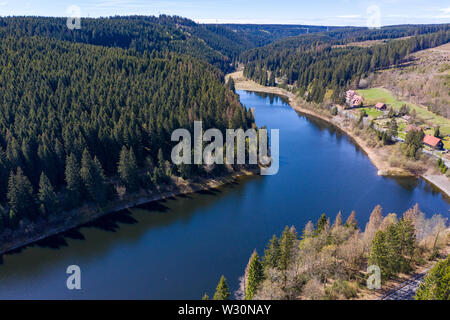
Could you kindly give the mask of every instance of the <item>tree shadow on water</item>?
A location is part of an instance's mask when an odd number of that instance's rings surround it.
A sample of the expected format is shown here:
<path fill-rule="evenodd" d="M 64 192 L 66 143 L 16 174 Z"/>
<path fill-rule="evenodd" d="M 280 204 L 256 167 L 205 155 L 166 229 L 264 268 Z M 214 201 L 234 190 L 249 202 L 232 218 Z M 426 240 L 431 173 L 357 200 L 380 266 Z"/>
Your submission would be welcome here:
<path fill-rule="evenodd" d="M 105 231 L 112 232 L 116 232 L 120 228 L 119 224 L 136 224 L 138 221 L 132 216 L 130 212 L 126 210 L 124 210 L 117 212 L 108 214 L 97 219 L 91 222 L 85 224 L 80 227 L 93 227 Z"/>
<path fill-rule="evenodd" d="M 167 202 L 167 200 L 158 200 L 160 201 L 155 201 L 139 205 L 135 207 L 135 208 L 143 210 L 150 212 L 158 212 L 165 213 L 169 211 L 169 207 L 163 204 L 165 202 Z M 190 199 L 190 197 L 185 197 L 186 199 Z M 174 200 L 177 198 L 173 198 Z"/>
<path fill-rule="evenodd" d="M 58 234 L 40 240 L 36 242 L 36 245 L 42 248 L 59 249 L 63 247 L 67 247 L 69 245 L 68 244 L 64 236 L 64 234 Z"/>

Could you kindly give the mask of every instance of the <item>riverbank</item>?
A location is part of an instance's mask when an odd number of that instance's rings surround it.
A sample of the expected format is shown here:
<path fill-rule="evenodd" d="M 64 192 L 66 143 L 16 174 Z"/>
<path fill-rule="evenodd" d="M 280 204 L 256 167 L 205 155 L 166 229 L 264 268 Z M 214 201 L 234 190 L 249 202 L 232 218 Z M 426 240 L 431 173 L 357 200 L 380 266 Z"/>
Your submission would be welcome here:
<path fill-rule="evenodd" d="M 16 250 L 44 239 L 84 225 L 108 214 L 125 210 L 148 203 L 162 200 L 206 190 L 214 189 L 230 183 L 234 183 L 240 178 L 247 176 L 255 175 L 256 171 L 248 169 L 242 170 L 234 172 L 227 176 L 219 177 L 208 179 L 203 178 L 196 181 L 188 181 L 178 177 L 172 177 L 173 184 L 155 191 L 143 190 L 139 193 L 124 196 L 123 199 L 118 199 L 110 202 L 105 207 L 100 208 L 91 204 L 87 204 L 79 208 L 66 212 L 53 219 L 40 222 L 19 231 L 10 231 L 10 234 L 1 234 L 2 239 L 0 246 L 0 256 L 5 253 Z"/>
<path fill-rule="evenodd" d="M 244 77 L 242 70 L 226 75 L 226 79 L 231 76 L 235 83 L 236 90 L 242 90 L 275 94 L 285 97 L 289 101 L 289 105 L 296 111 L 321 119 L 333 125 L 342 131 L 356 143 L 365 153 L 378 170 L 378 175 L 383 176 L 418 176 L 404 169 L 391 166 L 386 159 L 392 151 L 392 146 L 377 148 L 370 147 L 363 139 L 357 136 L 352 132 L 351 128 L 345 125 L 345 119 L 339 116 L 334 117 L 322 114 L 314 110 L 304 107 L 302 103 L 294 93 L 279 87 L 268 87 L 260 85 L 255 82 Z M 419 176 L 440 190 L 446 197 L 450 198 L 450 180 L 446 177 L 442 175 L 436 175 L 427 172 Z"/>

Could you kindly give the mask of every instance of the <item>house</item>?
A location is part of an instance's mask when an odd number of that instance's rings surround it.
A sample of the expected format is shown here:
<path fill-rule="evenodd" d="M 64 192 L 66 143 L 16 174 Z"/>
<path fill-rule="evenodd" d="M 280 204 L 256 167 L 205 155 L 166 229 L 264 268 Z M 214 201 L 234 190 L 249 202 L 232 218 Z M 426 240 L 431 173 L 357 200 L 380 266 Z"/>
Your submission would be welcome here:
<path fill-rule="evenodd" d="M 346 93 L 346 101 L 347 103 L 351 108 L 358 107 L 362 106 L 363 102 L 363 98 L 361 96 L 357 95 L 355 91 L 351 90 L 348 90 Z"/>
<path fill-rule="evenodd" d="M 349 105 L 350 103 L 355 95 L 356 95 L 356 92 L 352 90 L 348 90 L 346 93 L 346 101 Z"/>
<path fill-rule="evenodd" d="M 387 107 L 385 103 L 378 102 L 380 103 L 378 103 L 374 106 L 377 110 L 382 111 L 382 110 L 386 110 L 387 108 Z"/>
<path fill-rule="evenodd" d="M 429 135 L 425 135 L 425 136 L 423 139 L 423 143 L 428 146 L 439 150 L 443 149 L 443 145 L 444 147 L 442 140 L 436 137 Z"/>

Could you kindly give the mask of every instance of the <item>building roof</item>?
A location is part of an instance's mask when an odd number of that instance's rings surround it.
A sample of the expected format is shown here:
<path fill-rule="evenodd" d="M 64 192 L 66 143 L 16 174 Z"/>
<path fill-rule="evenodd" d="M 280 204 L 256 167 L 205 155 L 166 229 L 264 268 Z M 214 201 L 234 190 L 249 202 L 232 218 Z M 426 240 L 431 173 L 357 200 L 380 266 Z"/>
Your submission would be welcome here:
<path fill-rule="evenodd" d="M 363 103 L 363 98 L 360 96 L 356 95 L 353 97 L 352 104 L 355 105 L 359 105 Z"/>
<path fill-rule="evenodd" d="M 441 139 L 435 137 L 430 135 L 425 135 L 423 142 L 428 145 L 435 147 L 437 147 L 440 142 L 441 142 Z"/>
<path fill-rule="evenodd" d="M 384 108 L 385 106 L 386 108 L 386 104 L 381 102 L 377 103 L 375 106 L 375 108 L 380 109 Z"/>

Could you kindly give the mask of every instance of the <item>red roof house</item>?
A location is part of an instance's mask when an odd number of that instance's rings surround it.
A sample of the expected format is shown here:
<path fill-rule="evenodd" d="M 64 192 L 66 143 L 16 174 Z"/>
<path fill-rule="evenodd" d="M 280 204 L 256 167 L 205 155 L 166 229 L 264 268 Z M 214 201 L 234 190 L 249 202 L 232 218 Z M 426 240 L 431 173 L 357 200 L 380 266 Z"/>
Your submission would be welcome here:
<path fill-rule="evenodd" d="M 381 111 L 382 110 L 386 110 L 387 107 L 385 103 L 382 103 L 380 102 L 376 104 L 375 107 L 377 109 Z"/>
<path fill-rule="evenodd" d="M 425 135 L 424 140 L 423 138 L 423 143 L 428 146 L 437 149 L 441 149 L 443 148 L 443 144 L 442 140 L 436 137 L 429 135 Z"/>

